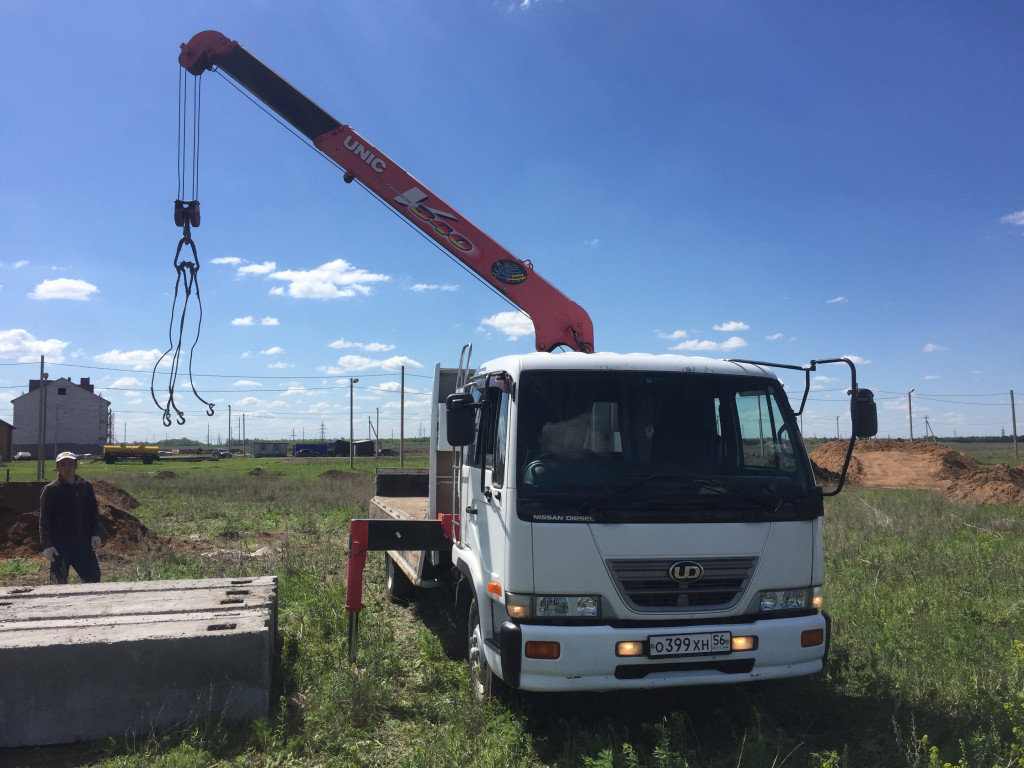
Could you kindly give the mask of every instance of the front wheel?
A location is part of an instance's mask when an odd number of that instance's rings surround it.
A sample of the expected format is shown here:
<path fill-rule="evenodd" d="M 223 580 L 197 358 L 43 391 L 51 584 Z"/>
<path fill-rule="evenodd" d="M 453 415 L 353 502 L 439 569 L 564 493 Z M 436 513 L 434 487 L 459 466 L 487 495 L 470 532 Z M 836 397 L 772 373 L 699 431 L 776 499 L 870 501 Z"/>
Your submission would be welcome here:
<path fill-rule="evenodd" d="M 477 599 L 473 596 L 469 607 L 465 629 L 467 638 L 467 660 L 470 677 L 476 697 L 479 701 L 485 701 L 492 698 L 499 698 L 505 695 L 506 687 L 501 679 L 497 677 L 488 665 L 484 651 L 484 635 L 480 620 L 480 615 Z"/>

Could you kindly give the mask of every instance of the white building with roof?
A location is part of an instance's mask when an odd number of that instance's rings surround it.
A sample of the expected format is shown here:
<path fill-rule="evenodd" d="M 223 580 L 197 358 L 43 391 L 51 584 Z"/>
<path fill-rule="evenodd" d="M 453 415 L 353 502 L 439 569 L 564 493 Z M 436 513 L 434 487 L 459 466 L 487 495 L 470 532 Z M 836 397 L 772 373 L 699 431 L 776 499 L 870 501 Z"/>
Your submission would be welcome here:
<path fill-rule="evenodd" d="M 37 457 L 40 432 L 40 411 L 44 411 L 43 428 L 43 458 L 52 458 L 62 451 L 102 454 L 102 446 L 108 441 L 109 401 L 96 394 L 89 378 L 82 378 L 78 384 L 64 377 L 53 380 L 29 380 L 29 391 L 12 400 L 14 433 L 13 451 L 30 451 L 33 457 Z"/>

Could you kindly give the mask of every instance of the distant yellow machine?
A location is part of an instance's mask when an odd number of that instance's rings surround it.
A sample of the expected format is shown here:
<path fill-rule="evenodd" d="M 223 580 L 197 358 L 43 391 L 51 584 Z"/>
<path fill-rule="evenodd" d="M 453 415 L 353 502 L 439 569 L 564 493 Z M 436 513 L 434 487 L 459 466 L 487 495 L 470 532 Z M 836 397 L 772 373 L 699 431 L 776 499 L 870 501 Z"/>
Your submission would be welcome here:
<path fill-rule="evenodd" d="M 150 464 L 157 460 L 159 449 L 158 445 L 132 444 L 118 443 L 120 444 L 106 444 L 103 448 L 103 459 L 105 463 L 112 464 L 120 460 L 135 458 L 141 459 L 143 464 Z"/>

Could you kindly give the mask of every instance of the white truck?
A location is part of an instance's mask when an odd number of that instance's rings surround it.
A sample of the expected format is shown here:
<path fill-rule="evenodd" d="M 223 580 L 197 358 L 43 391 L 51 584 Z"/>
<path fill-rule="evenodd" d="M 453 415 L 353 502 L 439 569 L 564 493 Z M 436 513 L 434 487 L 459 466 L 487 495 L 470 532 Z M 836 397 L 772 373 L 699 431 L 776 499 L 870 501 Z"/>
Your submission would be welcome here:
<path fill-rule="evenodd" d="M 455 605 L 457 654 L 464 656 L 481 699 L 505 688 L 538 691 L 612 690 L 726 683 L 810 674 L 822 669 L 829 642 L 822 536 L 823 495 L 839 493 L 847 470 L 828 494 L 817 485 L 797 427 L 814 369 L 823 364 L 849 365 L 852 431 L 846 465 L 856 439 L 878 431 L 872 392 L 858 387 L 854 364 L 845 357 L 779 367 L 804 372 L 804 393 L 797 411 L 768 363 L 663 355 L 594 353 L 592 324 L 587 313 L 352 129 L 330 116 L 235 42 L 209 30 L 183 44 L 179 64 L 195 76 L 213 68 L 225 73 L 283 118 L 364 187 L 532 318 L 537 352 L 501 357 L 473 368 L 468 344 L 456 368 L 435 368 L 429 470 L 379 471 L 371 518 L 352 521 L 346 605 L 349 616 L 349 657 L 355 662 L 364 570 L 368 552 L 385 550 L 387 596 L 395 600 L 411 600 L 419 587 L 449 587 Z M 176 208 L 198 209 L 198 201 L 176 201 Z"/>
<path fill-rule="evenodd" d="M 816 485 L 789 400 L 776 376 L 761 363 L 656 355 L 569 352 L 557 355 L 536 353 L 498 358 L 475 369 L 436 369 L 429 472 L 379 471 L 370 520 L 353 522 L 353 555 L 385 548 L 388 598 L 409 601 L 416 587 L 445 585 L 455 601 L 457 652 L 465 656 L 479 696 L 486 697 L 505 687 L 533 691 L 609 690 L 728 683 L 811 674 L 822 669 L 829 642 L 829 619 L 824 609 L 823 490 Z M 857 388 L 852 364 L 852 418 L 861 437 L 874 432 L 875 413 L 870 391 Z M 358 610 L 358 588 L 350 572 L 349 610 Z M 800 367 L 809 372 L 830 359 Z"/>

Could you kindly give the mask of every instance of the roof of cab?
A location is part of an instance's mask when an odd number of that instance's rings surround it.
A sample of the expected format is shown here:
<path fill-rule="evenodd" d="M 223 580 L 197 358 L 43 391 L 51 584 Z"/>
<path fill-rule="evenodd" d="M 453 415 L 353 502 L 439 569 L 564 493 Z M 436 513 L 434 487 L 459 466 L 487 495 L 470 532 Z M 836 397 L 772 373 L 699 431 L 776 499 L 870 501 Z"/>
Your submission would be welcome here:
<path fill-rule="evenodd" d="M 534 352 L 525 354 L 504 356 L 484 362 L 476 370 L 476 375 L 499 371 L 507 371 L 513 375 L 524 370 L 613 370 L 674 372 L 743 375 L 778 378 L 769 368 L 759 365 L 710 358 L 665 354 L 600 352 L 596 353 L 566 352 L 560 353 Z"/>

